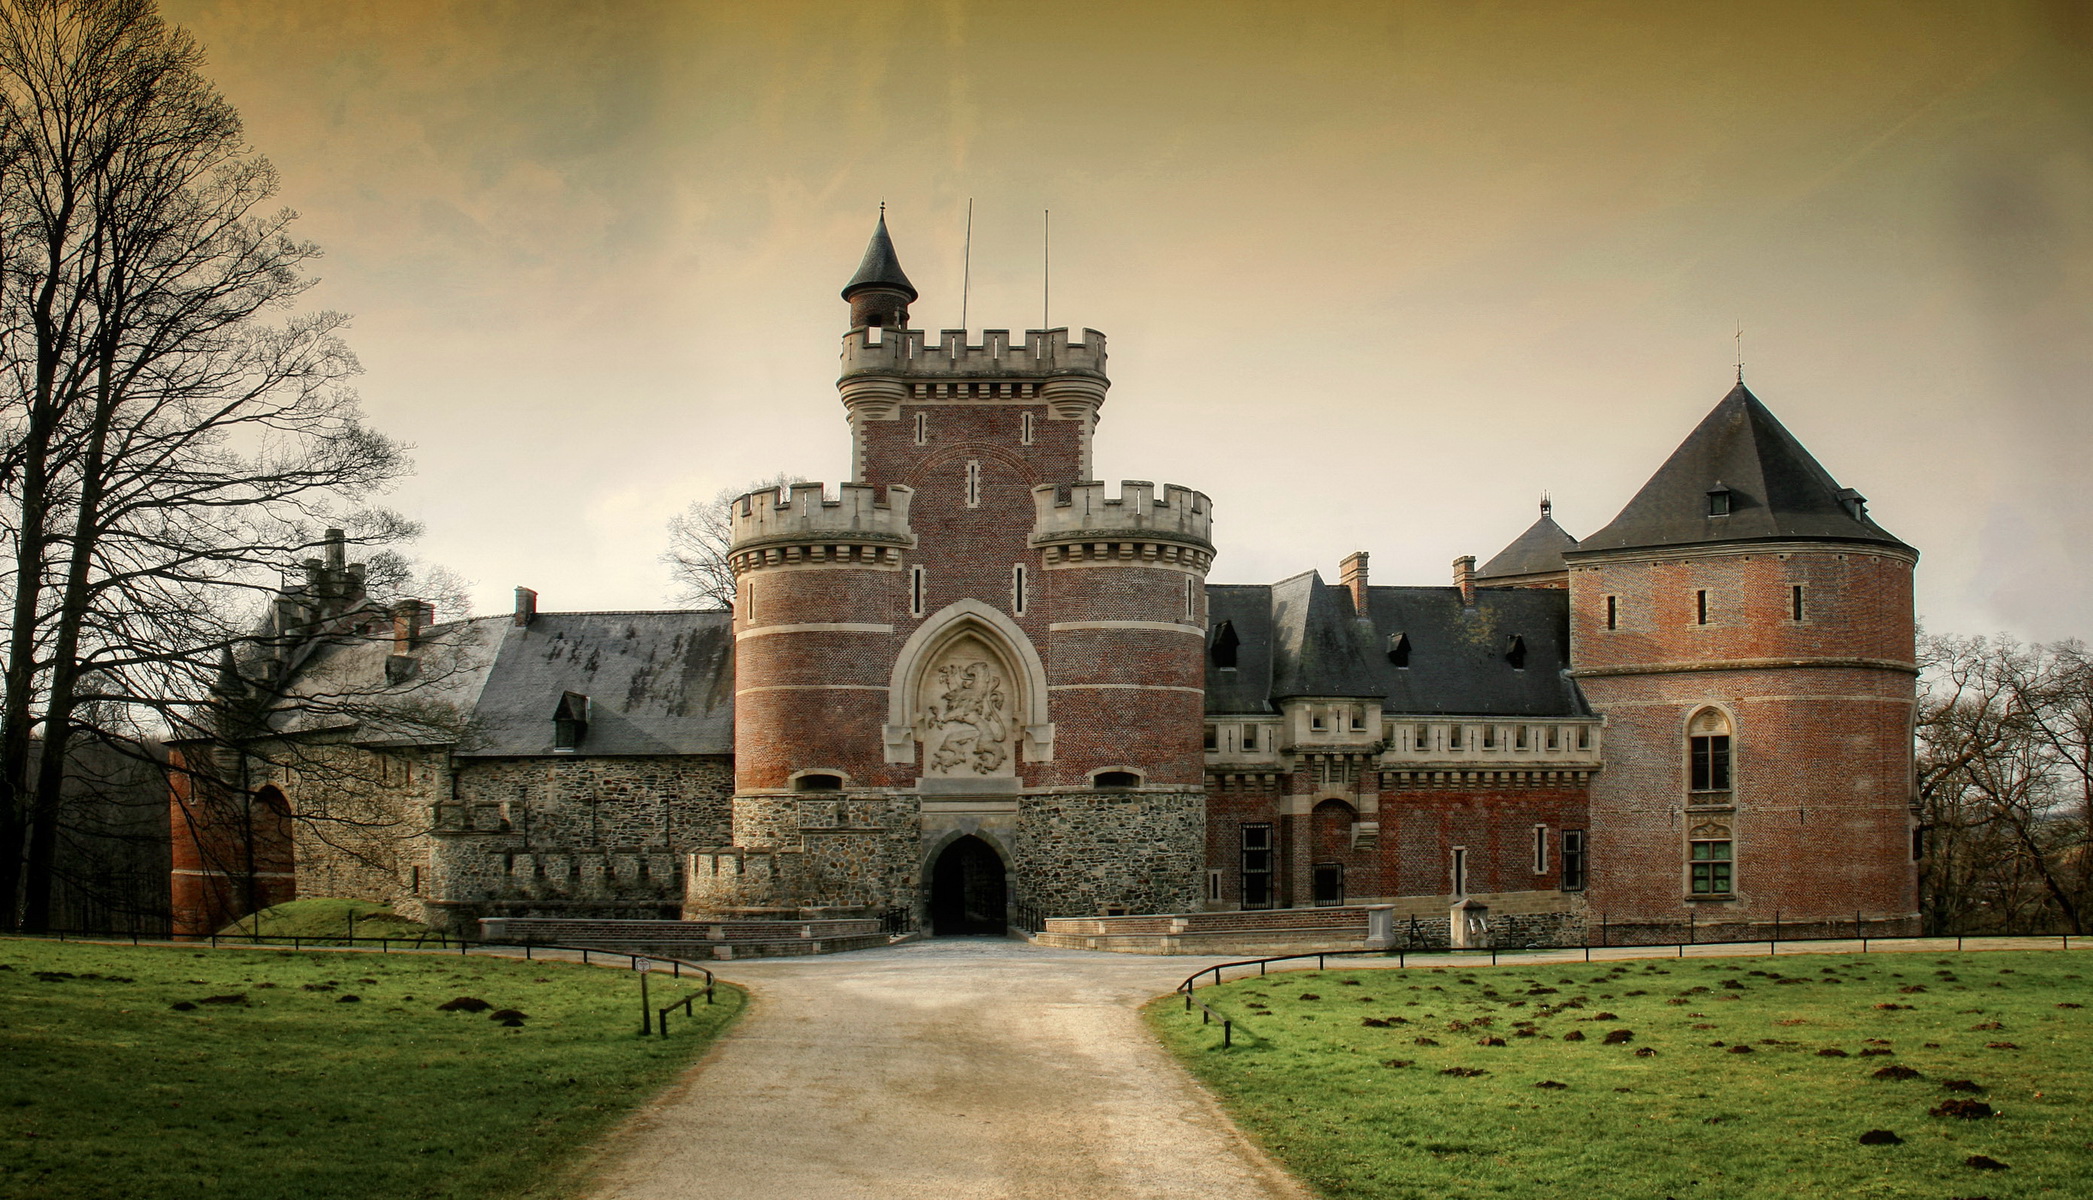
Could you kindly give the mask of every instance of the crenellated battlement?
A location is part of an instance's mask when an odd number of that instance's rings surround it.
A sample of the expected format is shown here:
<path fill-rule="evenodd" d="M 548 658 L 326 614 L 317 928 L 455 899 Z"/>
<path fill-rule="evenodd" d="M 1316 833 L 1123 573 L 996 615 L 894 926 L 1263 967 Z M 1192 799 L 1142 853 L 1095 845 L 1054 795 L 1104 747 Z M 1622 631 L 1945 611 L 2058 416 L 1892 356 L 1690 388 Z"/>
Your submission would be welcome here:
<path fill-rule="evenodd" d="M 923 380 L 1030 379 L 1077 376 L 1106 379 L 1106 338 L 1099 331 L 1084 329 L 1081 342 L 1071 342 L 1069 329 L 1026 330 L 1022 340 L 1013 345 L 1009 330 L 983 330 L 980 344 L 971 344 L 967 330 L 941 330 L 935 343 L 927 344 L 924 330 L 859 327 L 848 332 L 843 339 L 841 380 L 846 382 L 861 375 L 900 375 Z"/>
<path fill-rule="evenodd" d="M 1203 570 L 1211 562 L 1211 502 L 1204 493 L 1176 485 L 1165 485 L 1159 499 L 1152 481 L 1123 481 L 1118 498 L 1107 495 L 1107 485 L 1099 482 L 1073 484 L 1064 491 L 1052 483 L 1034 488 L 1036 519 L 1030 543 L 1047 549 L 1049 566 L 1067 561 L 1158 559 Z"/>
<path fill-rule="evenodd" d="M 908 518 L 914 490 L 904 485 L 890 485 L 883 500 L 874 486 L 842 484 L 838 499 L 826 498 L 822 483 L 799 483 L 782 492 L 769 489 L 745 494 L 734 501 L 730 513 L 731 535 L 729 561 L 736 573 L 762 566 L 801 561 L 898 565 L 900 551 L 917 543 Z"/>

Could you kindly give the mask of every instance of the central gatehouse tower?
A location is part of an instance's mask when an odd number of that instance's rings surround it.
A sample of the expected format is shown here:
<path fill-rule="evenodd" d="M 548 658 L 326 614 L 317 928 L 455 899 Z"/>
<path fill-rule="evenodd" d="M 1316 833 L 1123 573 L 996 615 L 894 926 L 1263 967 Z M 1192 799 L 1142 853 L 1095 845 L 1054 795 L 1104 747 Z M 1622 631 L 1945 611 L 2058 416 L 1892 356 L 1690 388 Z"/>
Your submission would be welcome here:
<path fill-rule="evenodd" d="M 1205 823 L 1202 728 L 1211 510 L 1204 493 L 1134 480 L 1112 488 L 1091 479 L 1091 441 L 1107 391 L 1105 337 L 1093 330 L 1029 330 L 1015 343 L 1007 330 L 943 330 L 934 343 L 906 323 L 917 292 L 902 270 L 882 216 L 859 270 L 842 292 L 852 307 L 838 387 L 851 429 L 853 477 L 833 494 L 813 482 L 741 497 L 732 510 L 736 717 L 732 844 L 690 856 L 686 916 L 770 910 L 907 908 L 940 932 L 998 932 L 1019 909 L 1050 915 L 1188 911 L 1203 900 Z"/>

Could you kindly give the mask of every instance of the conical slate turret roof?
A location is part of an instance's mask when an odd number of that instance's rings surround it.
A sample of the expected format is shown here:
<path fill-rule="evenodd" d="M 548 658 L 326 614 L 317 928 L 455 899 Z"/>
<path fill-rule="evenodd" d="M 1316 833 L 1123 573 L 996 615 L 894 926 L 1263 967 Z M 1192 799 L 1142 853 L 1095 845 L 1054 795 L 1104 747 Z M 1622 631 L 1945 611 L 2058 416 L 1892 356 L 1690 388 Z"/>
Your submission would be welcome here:
<path fill-rule="evenodd" d="M 882 212 L 877 225 L 857 272 L 841 291 L 842 298 L 847 300 L 860 288 L 875 286 L 894 288 L 905 292 L 911 301 L 918 299 L 918 293 L 901 268 Z"/>
<path fill-rule="evenodd" d="M 1476 572 L 1476 578 L 1508 577 L 1561 572 L 1567 569 L 1564 552 L 1578 548 L 1579 543 L 1553 520 L 1549 507 L 1544 501 L 1539 519 Z"/>
<path fill-rule="evenodd" d="M 1843 488 L 1740 381 L 1690 434 L 1612 522 L 1577 545 L 1573 553 L 1739 541 L 1800 539 L 1876 543 L 1910 548 L 1869 519 L 1859 493 Z M 1719 515 L 1710 495 L 1726 497 L 1727 515 Z"/>

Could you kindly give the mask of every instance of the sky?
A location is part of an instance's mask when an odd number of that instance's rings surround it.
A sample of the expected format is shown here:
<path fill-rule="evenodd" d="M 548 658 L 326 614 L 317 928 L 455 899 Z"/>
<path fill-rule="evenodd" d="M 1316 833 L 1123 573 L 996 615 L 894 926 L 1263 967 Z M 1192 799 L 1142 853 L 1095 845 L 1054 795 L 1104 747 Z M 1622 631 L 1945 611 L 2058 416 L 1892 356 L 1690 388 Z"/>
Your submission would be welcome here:
<path fill-rule="evenodd" d="M 1107 333 L 1113 383 L 1097 438 L 1096 474 L 1192 485 L 1214 498 L 1217 582 L 1271 581 L 1369 550 L 1375 583 L 1442 584 L 1456 555 L 1488 557 L 1528 526 L 1544 490 L 1573 536 L 1604 526 L 1733 382 L 1740 340 L 1747 383 L 1885 527 L 1921 550 L 1917 607 L 1929 630 L 2093 638 L 2093 7 L 2082 3 L 1229 3 L 550 3 L 543 0 L 161 0 L 164 14 L 202 39 L 211 76 L 282 176 L 281 199 L 326 252 L 313 302 L 352 314 L 363 404 L 374 427 L 412 444 L 418 472 L 384 500 L 427 526 L 415 552 L 470 579 L 477 612 L 505 611 L 513 586 L 535 587 L 547 611 L 667 607 L 666 521 L 689 502 L 783 472 L 836 484 L 847 475 L 848 430 L 833 389 L 849 279 L 883 201 L 924 329 L 959 327 L 967 202 L 973 203 L 969 325 L 1022 330 L 1042 322 L 1042 212 L 1052 210 L 1051 323 Z"/>

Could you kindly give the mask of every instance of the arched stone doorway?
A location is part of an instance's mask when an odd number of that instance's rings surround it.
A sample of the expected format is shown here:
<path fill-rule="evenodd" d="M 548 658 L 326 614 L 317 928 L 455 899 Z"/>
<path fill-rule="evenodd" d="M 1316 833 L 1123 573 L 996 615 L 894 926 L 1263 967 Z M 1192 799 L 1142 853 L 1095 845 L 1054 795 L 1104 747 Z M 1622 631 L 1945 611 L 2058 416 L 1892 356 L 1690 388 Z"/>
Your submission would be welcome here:
<path fill-rule="evenodd" d="M 946 846 L 935 861 L 931 874 L 930 916 L 935 935 L 1002 934 L 1006 931 L 1007 886 L 1005 867 L 1000 855 L 992 846 L 977 836 L 965 835 Z"/>

